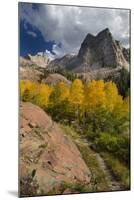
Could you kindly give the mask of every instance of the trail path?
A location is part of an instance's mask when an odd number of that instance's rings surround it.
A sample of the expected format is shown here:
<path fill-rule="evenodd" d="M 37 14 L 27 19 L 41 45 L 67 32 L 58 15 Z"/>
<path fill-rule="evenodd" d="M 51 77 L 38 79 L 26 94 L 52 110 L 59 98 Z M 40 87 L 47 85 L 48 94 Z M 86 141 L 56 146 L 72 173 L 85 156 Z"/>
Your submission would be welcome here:
<path fill-rule="evenodd" d="M 111 190 L 112 191 L 116 191 L 124 189 L 123 188 L 120 183 L 120 182 L 117 181 L 109 169 L 101 156 L 97 153 L 95 153 L 97 159 L 101 169 L 102 169 L 105 175 L 107 181 L 109 185 L 109 187 Z"/>
<path fill-rule="evenodd" d="M 100 155 L 100 154 L 96 152 L 90 148 L 90 144 L 87 140 L 80 137 L 76 140 L 76 142 L 77 144 L 82 143 L 84 144 L 82 145 L 86 145 L 90 150 L 91 153 L 92 151 L 92 155 L 96 157 L 96 161 L 97 160 L 100 167 L 103 172 L 104 172 L 106 180 L 108 184 L 110 191 L 116 191 L 123 190 L 123 186 L 121 185 L 119 181 L 117 181 L 115 177 L 113 175 L 109 168 L 107 166 L 104 160 Z"/>

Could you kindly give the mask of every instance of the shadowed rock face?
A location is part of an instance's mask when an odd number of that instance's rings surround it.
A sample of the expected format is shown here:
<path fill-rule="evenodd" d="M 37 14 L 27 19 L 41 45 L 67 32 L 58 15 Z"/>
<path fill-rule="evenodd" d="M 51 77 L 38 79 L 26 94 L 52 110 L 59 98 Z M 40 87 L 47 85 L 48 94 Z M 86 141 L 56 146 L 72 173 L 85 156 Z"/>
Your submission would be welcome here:
<path fill-rule="evenodd" d="M 91 175 L 89 170 L 82 158 L 80 153 L 76 146 L 69 137 L 65 135 L 65 133 L 61 127 L 57 123 L 53 122 L 49 116 L 41 109 L 37 106 L 30 103 L 21 103 L 20 106 L 20 168 L 20 196 L 44 195 L 51 191 L 55 188 L 59 189 L 63 183 L 69 183 L 74 184 L 78 182 L 89 184 L 90 182 Z"/>
<path fill-rule="evenodd" d="M 61 58 L 57 58 L 54 60 L 53 60 L 48 64 L 47 69 L 50 70 L 54 70 L 59 68 L 64 70 L 66 68 L 68 70 L 72 70 L 76 64 L 77 56 L 75 55 L 70 55 L 68 54 L 64 56 Z"/>
<path fill-rule="evenodd" d="M 90 34 L 87 35 L 81 46 L 80 50 L 78 54 L 78 57 L 82 59 L 84 64 L 88 66 L 86 67 L 89 68 L 93 70 L 105 67 L 112 67 L 112 68 L 120 66 L 124 67 L 128 67 L 128 63 L 125 58 L 122 52 L 122 48 L 119 43 L 120 42 L 115 41 L 112 35 L 109 30 L 110 29 L 106 29 L 102 31 L 96 36 L 93 36 Z"/>
<path fill-rule="evenodd" d="M 129 49 L 123 48 L 123 50 L 122 51 L 125 58 L 129 63 L 130 61 L 130 49 L 128 48 Z"/>
<path fill-rule="evenodd" d="M 102 31 L 95 36 L 94 36 L 89 33 L 86 37 L 82 43 L 79 51 L 77 56 L 70 57 L 68 56 L 65 61 L 65 56 L 62 58 L 55 61 L 55 60 L 51 62 L 48 66 L 48 68 L 50 67 L 51 68 L 58 67 L 62 69 L 71 70 L 74 72 L 79 72 L 77 73 L 84 72 L 89 72 L 94 70 L 98 70 L 104 68 L 108 68 L 106 67 L 112 68 L 121 67 L 128 68 L 128 64 L 127 53 L 124 49 L 124 54 L 123 52 L 123 48 L 120 43 L 119 41 L 114 40 L 114 39 L 111 33 L 107 27 L 106 29 Z"/>
<path fill-rule="evenodd" d="M 44 77 L 44 66 L 50 72 L 57 69 L 72 71 L 73 73 L 84 74 L 89 80 L 94 79 L 103 79 L 103 77 L 107 79 L 107 77 L 115 76 L 119 75 L 120 71 L 123 67 L 129 71 L 130 54 L 130 50 L 125 48 L 121 46 L 120 42 L 114 39 L 111 33 L 108 28 L 102 31 L 95 36 L 94 36 L 89 33 L 85 38 L 81 45 L 78 55 L 65 55 L 64 57 L 60 58 L 50 61 L 50 59 L 45 56 L 39 55 L 32 56 L 28 55 L 27 59 L 25 58 L 20 58 L 20 78 L 26 80 L 38 81 L 48 82 L 48 84 L 52 84 L 62 79 L 65 82 L 67 82 L 61 75 L 57 76 L 50 76 L 45 80 L 41 78 Z"/>

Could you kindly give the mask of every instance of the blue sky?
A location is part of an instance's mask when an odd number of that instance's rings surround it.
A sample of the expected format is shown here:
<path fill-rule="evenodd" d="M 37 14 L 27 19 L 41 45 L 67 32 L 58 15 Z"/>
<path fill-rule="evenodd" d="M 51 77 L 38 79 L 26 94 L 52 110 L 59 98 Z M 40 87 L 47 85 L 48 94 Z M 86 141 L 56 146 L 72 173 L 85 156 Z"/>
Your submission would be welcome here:
<path fill-rule="evenodd" d="M 24 3 L 19 3 L 19 8 L 20 42 L 20 55 L 23 56 L 27 55 L 28 53 L 32 54 L 36 54 L 38 52 L 46 52 L 47 55 L 53 58 L 57 57 L 61 57 L 67 54 L 72 54 L 77 53 L 83 40 L 88 33 L 94 34 L 95 35 L 102 30 L 108 27 L 112 33 L 115 39 L 119 40 L 124 46 L 129 47 L 129 11 L 127 10 L 96 8 L 79 7 L 54 5 Z"/>
<path fill-rule="evenodd" d="M 50 51 L 51 53 L 52 51 L 52 47 L 54 43 L 53 41 L 47 42 L 43 37 L 41 33 L 38 29 L 34 28 L 28 23 L 26 24 L 28 25 L 25 25 L 25 21 L 23 19 L 20 23 L 20 54 L 21 56 L 25 56 L 29 53 L 34 55 L 35 54 L 39 52 L 43 52 L 47 50 L 46 49 Z"/>

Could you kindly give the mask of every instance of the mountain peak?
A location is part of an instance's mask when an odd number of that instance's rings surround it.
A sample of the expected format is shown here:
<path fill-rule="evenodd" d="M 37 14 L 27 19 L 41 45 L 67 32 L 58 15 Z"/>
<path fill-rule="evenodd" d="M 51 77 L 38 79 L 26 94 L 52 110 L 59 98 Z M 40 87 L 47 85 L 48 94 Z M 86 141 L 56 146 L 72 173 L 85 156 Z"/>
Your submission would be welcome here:
<path fill-rule="evenodd" d="M 106 28 L 104 29 L 97 34 L 99 34 L 106 33 L 104 34 L 111 33 L 109 29 L 110 28 Z"/>
<path fill-rule="evenodd" d="M 90 40 L 94 38 L 94 37 L 96 37 L 91 34 L 89 32 L 85 38 L 85 40 Z"/>
<path fill-rule="evenodd" d="M 117 68 L 124 68 L 128 69 L 129 63 L 129 51 L 125 50 L 125 48 L 123 52 L 123 47 L 119 41 L 115 40 L 112 34 L 109 29 L 110 28 L 105 28 L 105 29 L 101 31 L 95 36 L 89 33 L 86 36 L 82 43 L 79 51 L 77 55 L 73 57 L 69 57 L 65 56 L 55 61 L 51 62 L 49 66 L 57 68 L 65 69 L 70 70 L 77 72 L 88 72 L 101 69 L 104 68 L 108 68 L 112 69 Z"/>
<path fill-rule="evenodd" d="M 96 38 L 105 38 L 110 37 L 112 39 L 113 38 L 112 34 L 109 29 L 110 28 L 107 28 L 103 30 L 96 35 Z"/>
<path fill-rule="evenodd" d="M 112 68 L 121 66 L 122 67 L 128 67 L 128 63 L 123 54 L 122 50 L 121 45 L 117 44 L 116 39 L 115 41 L 112 35 L 112 34 L 108 28 L 106 28 L 100 32 L 95 36 L 94 36 L 90 34 L 87 35 L 81 45 L 81 47 L 79 51 L 78 56 L 82 61 L 84 66 L 87 66 L 88 69 L 93 70 L 105 67 L 112 67 Z"/>

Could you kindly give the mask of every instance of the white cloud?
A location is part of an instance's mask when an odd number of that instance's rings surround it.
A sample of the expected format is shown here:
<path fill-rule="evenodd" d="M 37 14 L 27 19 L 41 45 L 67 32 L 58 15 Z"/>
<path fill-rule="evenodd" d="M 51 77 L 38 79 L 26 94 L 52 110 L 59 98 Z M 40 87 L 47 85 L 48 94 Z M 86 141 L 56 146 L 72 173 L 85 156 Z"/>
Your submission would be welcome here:
<path fill-rule="evenodd" d="M 30 35 L 35 38 L 37 37 L 37 34 L 36 33 L 31 31 L 27 31 L 27 34 Z"/>
<path fill-rule="evenodd" d="M 46 52 L 37 52 L 38 57 L 39 56 L 43 56 L 47 55 L 47 57 L 51 60 L 55 59 L 56 58 L 55 55 L 53 55 L 50 51 L 46 50 L 44 51 Z"/>
<path fill-rule="evenodd" d="M 103 29 L 107 27 L 109 28 L 116 40 L 120 40 L 123 45 L 128 46 L 129 36 L 129 10 L 112 9 L 96 8 L 79 7 L 48 5 L 42 4 L 38 5 L 37 9 L 33 8 L 32 4 L 21 3 L 21 18 L 32 25 L 34 29 L 34 27 L 39 29 L 46 41 L 54 41 L 56 45 L 53 45 L 53 52 L 57 54 L 57 56 L 61 56 L 67 53 L 72 53 L 77 52 L 81 44 L 87 33 L 96 34 Z M 59 43 L 62 43 L 61 47 L 58 46 Z"/>
<path fill-rule="evenodd" d="M 46 50 L 45 50 L 44 54 L 47 55 L 50 60 L 56 59 L 55 58 L 55 57 L 50 51 Z"/>

